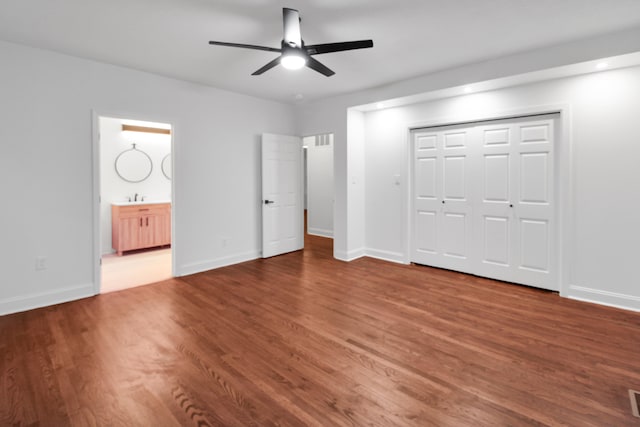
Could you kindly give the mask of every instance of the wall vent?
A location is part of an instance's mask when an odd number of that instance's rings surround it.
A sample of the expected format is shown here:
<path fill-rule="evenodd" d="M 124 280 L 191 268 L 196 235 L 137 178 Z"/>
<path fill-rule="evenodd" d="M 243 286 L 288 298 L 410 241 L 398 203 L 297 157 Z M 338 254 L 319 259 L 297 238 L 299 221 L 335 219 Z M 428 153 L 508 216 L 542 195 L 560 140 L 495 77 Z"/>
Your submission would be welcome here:
<path fill-rule="evenodd" d="M 639 409 L 640 405 L 640 392 L 633 390 L 630 389 L 629 392 L 630 399 L 632 412 L 634 416 L 640 418 L 640 413 Z"/>
<path fill-rule="evenodd" d="M 330 145 L 330 134 L 324 134 L 322 135 L 317 135 L 315 138 L 315 146 L 326 146 Z"/>

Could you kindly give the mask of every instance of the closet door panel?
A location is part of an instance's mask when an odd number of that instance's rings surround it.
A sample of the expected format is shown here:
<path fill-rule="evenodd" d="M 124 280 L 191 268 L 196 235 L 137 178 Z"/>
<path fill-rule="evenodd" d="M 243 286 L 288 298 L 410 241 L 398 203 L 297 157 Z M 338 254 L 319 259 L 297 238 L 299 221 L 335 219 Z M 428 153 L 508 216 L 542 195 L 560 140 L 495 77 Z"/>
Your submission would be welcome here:
<path fill-rule="evenodd" d="M 437 254 L 437 213 L 434 211 L 427 211 L 421 210 L 417 212 L 415 224 L 415 236 L 416 250 L 420 253 L 433 255 Z"/>
<path fill-rule="evenodd" d="M 514 172 L 514 155 L 513 126 L 508 122 L 479 126 L 480 140 L 477 142 L 481 160 L 477 170 L 480 186 L 479 190 L 480 195 L 475 206 L 476 215 L 474 219 L 475 235 L 479 252 L 476 267 L 476 274 L 502 280 L 508 280 L 512 278 L 514 237 L 513 214 L 512 202 L 515 195 L 513 186 Z"/>
<path fill-rule="evenodd" d="M 483 194 L 482 203 L 508 203 L 510 199 L 510 153 L 500 153 L 498 154 L 484 154 L 484 162 L 482 170 L 484 177 L 482 182 L 483 186 Z"/>
<path fill-rule="evenodd" d="M 555 236 L 556 232 L 554 182 L 554 140 L 555 134 L 554 119 L 526 119 L 514 125 L 514 131 L 517 137 L 518 175 L 515 181 L 516 199 L 515 210 L 517 228 L 518 246 L 515 252 L 517 257 L 513 281 L 552 290 L 558 290 Z"/>
<path fill-rule="evenodd" d="M 510 259 L 511 245 L 511 222 L 509 217 L 501 216 L 495 216 L 483 215 L 482 233 L 485 237 L 482 244 L 482 262 L 501 267 L 509 267 L 511 263 Z"/>
<path fill-rule="evenodd" d="M 468 238 L 467 221 L 467 216 L 465 213 L 455 212 L 445 212 L 443 216 L 442 227 L 442 242 L 441 246 L 443 254 L 447 257 L 451 257 L 461 259 L 467 259 L 468 255 L 468 247 L 467 242 Z"/>
<path fill-rule="evenodd" d="M 519 222 L 520 236 L 520 255 L 519 268 L 542 273 L 549 273 L 549 226 L 548 221 L 535 219 L 521 218 Z"/>
<path fill-rule="evenodd" d="M 471 170 L 473 165 L 472 154 L 472 146 L 475 139 L 473 126 L 464 125 L 442 130 L 442 149 L 439 159 L 442 165 L 442 173 L 439 185 L 442 189 L 441 212 L 439 227 L 439 248 L 442 256 L 441 267 L 466 272 L 471 272 L 472 268 L 470 264 L 473 251 L 471 195 L 472 184 L 470 179 L 473 174 Z"/>
<path fill-rule="evenodd" d="M 437 161 L 437 157 L 427 157 L 423 158 L 419 158 L 416 163 L 416 178 L 415 182 L 416 190 L 416 197 L 420 199 L 429 199 L 434 200 L 437 198 L 436 185 Z"/>
<path fill-rule="evenodd" d="M 470 165 L 468 157 L 471 138 L 469 126 L 454 126 L 434 131 L 430 130 L 416 131 L 412 134 L 414 147 L 414 156 L 413 165 L 414 173 L 412 221 L 414 233 L 412 238 L 411 257 L 413 262 L 463 271 L 469 271 L 468 267 L 471 239 L 470 209 L 469 193 Z"/>
<path fill-rule="evenodd" d="M 443 149 L 460 148 L 464 148 L 468 147 L 468 129 L 455 129 L 457 130 L 446 131 L 443 133 L 444 145 Z"/>
<path fill-rule="evenodd" d="M 549 152 L 534 152 L 532 153 L 520 153 L 520 174 L 519 178 L 520 194 L 519 202 L 524 203 L 549 204 L 549 187 L 553 184 L 549 182 Z"/>
<path fill-rule="evenodd" d="M 414 236 L 412 240 L 412 257 L 414 262 L 432 265 L 438 265 L 440 257 L 438 245 L 438 226 L 441 207 L 439 201 L 441 197 L 441 190 L 438 185 L 441 168 L 439 157 L 441 149 L 441 135 L 436 132 L 425 131 L 413 133 L 414 153 L 414 183 L 413 200 L 414 210 L 412 214 L 412 220 Z"/>
<path fill-rule="evenodd" d="M 466 175 L 467 161 L 466 156 L 453 155 L 444 157 L 444 175 L 443 179 L 444 183 L 444 199 L 447 200 L 467 201 Z"/>

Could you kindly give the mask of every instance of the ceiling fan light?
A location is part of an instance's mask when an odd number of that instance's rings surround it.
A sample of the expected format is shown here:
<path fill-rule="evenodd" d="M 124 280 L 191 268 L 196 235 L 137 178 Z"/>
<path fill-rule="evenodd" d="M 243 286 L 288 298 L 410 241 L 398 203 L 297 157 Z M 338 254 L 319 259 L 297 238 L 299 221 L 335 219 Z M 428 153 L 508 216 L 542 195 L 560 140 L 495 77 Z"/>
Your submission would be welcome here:
<path fill-rule="evenodd" d="M 290 53 L 292 54 L 282 55 L 280 62 L 283 67 L 287 69 L 294 70 L 300 69 L 300 68 L 304 67 L 307 61 L 306 58 L 302 55 L 294 53 Z"/>

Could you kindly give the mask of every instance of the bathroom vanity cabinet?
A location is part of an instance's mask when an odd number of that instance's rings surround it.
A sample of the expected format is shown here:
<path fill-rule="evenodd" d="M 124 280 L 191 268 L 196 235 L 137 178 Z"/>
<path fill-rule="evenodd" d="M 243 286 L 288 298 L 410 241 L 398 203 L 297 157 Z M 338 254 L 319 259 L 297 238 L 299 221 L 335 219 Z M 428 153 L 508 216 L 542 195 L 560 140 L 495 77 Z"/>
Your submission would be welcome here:
<path fill-rule="evenodd" d="M 135 203 L 133 204 L 112 204 L 112 244 L 118 255 L 122 255 L 126 251 L 169 245 L 171 244 L 171 203 Z"/>

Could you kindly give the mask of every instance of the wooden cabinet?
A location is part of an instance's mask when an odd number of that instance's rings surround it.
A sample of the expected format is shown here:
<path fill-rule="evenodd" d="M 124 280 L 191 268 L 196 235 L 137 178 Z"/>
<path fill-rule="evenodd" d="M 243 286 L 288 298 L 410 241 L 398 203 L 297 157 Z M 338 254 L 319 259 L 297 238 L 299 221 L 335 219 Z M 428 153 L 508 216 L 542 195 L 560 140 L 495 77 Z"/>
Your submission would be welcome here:
<path fill-rule="evenodd" d="M 126 251 L 167 245 L 171 245 L 171 203 L 158 203 L 156 204 L 112 205 L 112 244 L 118 255 L 122 255 Z"/>

